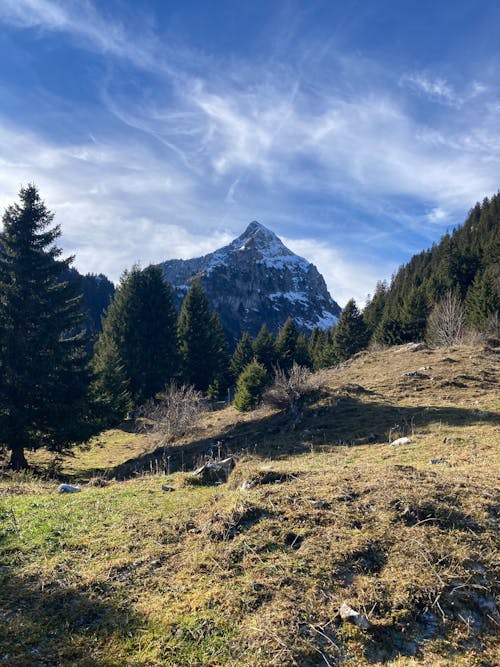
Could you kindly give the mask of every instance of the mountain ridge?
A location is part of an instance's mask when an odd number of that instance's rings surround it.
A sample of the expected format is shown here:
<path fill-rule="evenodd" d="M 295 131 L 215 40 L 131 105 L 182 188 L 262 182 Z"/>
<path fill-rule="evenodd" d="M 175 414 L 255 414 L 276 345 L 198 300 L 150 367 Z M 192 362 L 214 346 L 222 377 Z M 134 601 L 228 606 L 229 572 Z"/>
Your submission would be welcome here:
<path fill-rule="evenodd" d="M 257 221 L 252 221 L 243 232 L 229 244 L 204 256 L 186 260 L 172 259 L 160 264 L 166 280 L 173 285 L 178 308 L 192 281 L 199 280 L 219 317 L 230 340 L 236 341 L 245 330 L 255 336 L 264 322 L 271 331 L 277 332 L 289 316 L 293 318 L 299 331 L 310 332 L 314 327 L 328 328 L 337 322 L 341 307 L 331 297 L 322 276 L 312 263 L 289 250 L 275 233 Z"/>

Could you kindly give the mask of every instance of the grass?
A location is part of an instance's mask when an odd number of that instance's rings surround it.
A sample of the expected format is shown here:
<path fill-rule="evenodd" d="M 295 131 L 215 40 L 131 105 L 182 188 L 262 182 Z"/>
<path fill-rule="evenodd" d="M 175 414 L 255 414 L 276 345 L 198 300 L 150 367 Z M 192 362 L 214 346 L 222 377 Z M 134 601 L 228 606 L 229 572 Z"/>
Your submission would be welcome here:
<path fill-rule="evenodd" d="M 0 662 L 8 667 L 36 665 L 256 666 L 361 665 L 486 667 L 498 664 L 498 594 L 499 566 L 497 536 L 499 427 L 495 353 L 484 348 L 459 348 L 443 351 L 385 351 L 360 355 L 345 366 L 323 373 L 322 388 L 304 407 L 301 423 L 292 431 L 287 416 L 265 408 L 243 416 L 228 408 L 209 414 L 191 440 L 174 443 L 171 466 L 193 461 L 210 447 L 242 452 L 228 484 L 213 488 L 186 484 L 186 473 L 135 475 L 123 481 L 111 481 L 120 472 L 154 468 L 155 444 L 143 436 L 119 430 L 103 434 L 99 441 L 62 462 L 59 473 L 83 484 L 81 494 L 57 495 L 57 481 L 26 475 L 4 476 L 0 481 Z M 344 600 L 370 620 L 370 631 L 340 622 L 338 611 Z M 84 483 L 99 473 L 110 481 L 101 488 Z M 390 438 L 408 434 L 412 444 L 391 447 Z M 48 458 L 34 457 L 39 470 L 51 464 Z M 430 366 L 421 377 L 402 374 Z M 175 492 L 162 492 L 162 483 L 174 486 Z"/>

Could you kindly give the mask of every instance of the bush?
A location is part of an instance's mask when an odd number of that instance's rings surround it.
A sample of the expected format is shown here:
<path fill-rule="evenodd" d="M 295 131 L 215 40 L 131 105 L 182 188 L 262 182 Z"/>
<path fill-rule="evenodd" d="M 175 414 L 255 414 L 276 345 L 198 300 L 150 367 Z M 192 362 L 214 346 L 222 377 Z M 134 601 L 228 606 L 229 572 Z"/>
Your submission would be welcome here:
<path fill-rule="evenodd" d="M 268 375 L 264 367 L 256 361 L 252 361 L 244 368 L 237 381 L 236 392 L 233 404 L 236 409 L 240 411 L 246 411 L 250 410 L 258 405 L 262 399 L 262 396 L 268 380 Z"/>
<path fill-rule="evenodd" d="M 183 385 L 179 387 L 172 382 L 159 397 L 159 400 L 151 400 L 142 406 L 139 412 L 139 429 L 156 435 L 160 445 L 165 445 L 193 430 L 196 426 L 200 418 L 207 410 L 207 405 L 202 393 L 198 391 L 191 385 Z"/>
<path fill-rule="evenodd" d="M 427 327 L 427 341 L 432 344 L 438 347 L 446 347 L 460 343 L 463 339 L 465 322 L 465 308 L 459 298 L 449 290 L 438 303 L 434 307 L 429 317 Z"/>
<path fill-rule="evenodd" d="M 288 408 L 290 412 L 295 411 L 298 403 L 302 397 L 317 387 L 313 383 L 311 377 L 311 373 L 309 369 L 294 362 L 291 368 L 288 372 L 280 368 L 275 369 L 275 377 L 273 385 L 269 388 L 264 397 L 265 402 L 279 408 Z"/>

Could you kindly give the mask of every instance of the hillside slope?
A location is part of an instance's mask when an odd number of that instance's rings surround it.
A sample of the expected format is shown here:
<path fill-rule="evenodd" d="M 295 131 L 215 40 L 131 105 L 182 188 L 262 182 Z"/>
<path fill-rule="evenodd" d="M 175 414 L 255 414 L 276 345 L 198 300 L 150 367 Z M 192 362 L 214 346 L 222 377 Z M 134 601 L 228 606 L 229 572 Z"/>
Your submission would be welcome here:
<path fill-rule="evenodd" d="M 4 477 L 0 485 L 0 589 L 2 665 L 187 665 L 276 666 L 363 665 L 484 667 L 498 665 L 498 499 L 499 445 L 498 349 L 465 347 L 436 350 L 409 346 L 359 355 L 342 366 L 322 373 L 320 388 L 303 407 L 300 422 L 267 408 L 241 415 L 229 407 L 209 414 L 195 435 L 170 447 L 171 465 L 190 465 L 212 446 L 240 453 L 229 483 L 215 487 L 192 486 L 189 474 L 178 472 L 167 477 L 151 475 L 121 481 L 84 484 L 81 494 L 58 496 L 56 482 Z M 108 477 L 154 467 L 153 462 L 164 455 L 147 437 L 115 430 L 62 464 L 64 473 L 82 481 L 99 470 Z M 345 602 L 367 619 L 366 630 L 340 620 L 339 610 Z M 405 445 L 388 444 L 402 435 L 412 440 Z M 161 491 L 162 483 L 176 488 L 173 492 Z"/>

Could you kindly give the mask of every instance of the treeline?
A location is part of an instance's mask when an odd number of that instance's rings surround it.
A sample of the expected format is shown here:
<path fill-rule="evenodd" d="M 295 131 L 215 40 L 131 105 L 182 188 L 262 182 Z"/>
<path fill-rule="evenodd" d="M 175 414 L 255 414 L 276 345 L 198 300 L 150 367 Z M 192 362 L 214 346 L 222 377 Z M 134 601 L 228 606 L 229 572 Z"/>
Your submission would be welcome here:
<path fill-rule="evenodd" d="M 423 339 L 426 334 L 429 317 L 434 307 L 449 293 L 463 305 L 466 323 L 471 329 L 481 332 L 494 331 L 498 326 L 498 313 L 500 306 L 500 192 L 490 199 L 485 198 L 481 204 L 477 203 L 470 212 L 464 224 L 442 238 L 439 244 L 434 244 L 432 248 L 416 255 L 394 275 L 390 284 L 379 282 L 373 295 L 368 300 L 363 314 L 371 339 L 386 344 L 396 344 Z"/>

